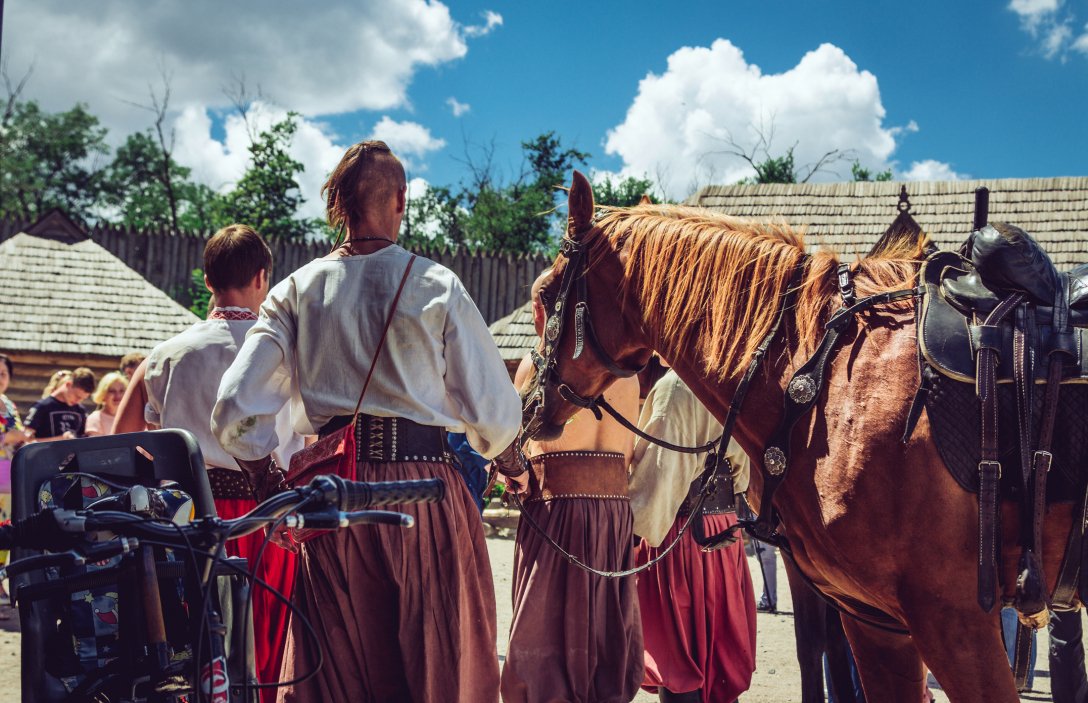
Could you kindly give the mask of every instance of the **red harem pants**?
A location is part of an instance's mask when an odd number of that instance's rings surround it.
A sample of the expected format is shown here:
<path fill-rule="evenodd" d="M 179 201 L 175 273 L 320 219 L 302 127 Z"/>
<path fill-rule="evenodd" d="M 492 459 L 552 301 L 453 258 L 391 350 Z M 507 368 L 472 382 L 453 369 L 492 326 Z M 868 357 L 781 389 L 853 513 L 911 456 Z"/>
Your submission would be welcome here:
<path fill-rule="evenodd" d="M 288 628 L 288 607 L 261 585 L 253 584 L 254 655 L 259 683 L 278 682 Z M 270 543 L 265 549 L 255 574 L 290 600 L 296 577 L 297 559 L 295 554 Z M 265 539 L 264 530 L 227 542 L 226 551 L 229 556 L 247 558 L 251 569 Z M 227 499 L 215 498 L 214 502 L 219 518 L 229 519 L 243 515 L 256 507 L 257 502 L 251 499 Z M 261 689 L 262 703 L 275 703 L 276 689 Z"/>
<path fill-rule="evenodd" d="M 661 686 L 677 694 L 701 689 L 703 703 L 730 703 L 749 688 L 755 664 L 756 620 L 754 591 L 746 558 L 740 541 L 728 547 L 708 553 L 702 552 L 689 534 L 684 536 L 674 550 L 655 566 L 639 575 L 638 590 L 645 645 L 645 678 L 642 686 L 653 693 Z M 704 517 L 708 534 L 720 532 L 737 521 L 732 513 Z M 658 555 L 660 549 L 651 547 L 643 540 L 636 551 L 636 563 L 643 564 Z M 678 518 L 662 543 L 662 548 L 672 543 L 685 520 Z"/>

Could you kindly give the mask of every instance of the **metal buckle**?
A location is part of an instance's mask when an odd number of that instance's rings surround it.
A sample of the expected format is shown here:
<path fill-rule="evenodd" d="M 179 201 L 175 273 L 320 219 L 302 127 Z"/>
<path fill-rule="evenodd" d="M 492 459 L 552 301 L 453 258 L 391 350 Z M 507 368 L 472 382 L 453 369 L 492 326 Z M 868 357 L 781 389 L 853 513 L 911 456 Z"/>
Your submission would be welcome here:
<path fill-rule="evenodd" d="M 997 478 L 1000 479 L 1002 475 L 1002 469 L 1000 461 L 993 461 L 983 460 L 979 462 L 979 470 L 981 475 L 987 468 L 992 468 L 996 470 Z"/>

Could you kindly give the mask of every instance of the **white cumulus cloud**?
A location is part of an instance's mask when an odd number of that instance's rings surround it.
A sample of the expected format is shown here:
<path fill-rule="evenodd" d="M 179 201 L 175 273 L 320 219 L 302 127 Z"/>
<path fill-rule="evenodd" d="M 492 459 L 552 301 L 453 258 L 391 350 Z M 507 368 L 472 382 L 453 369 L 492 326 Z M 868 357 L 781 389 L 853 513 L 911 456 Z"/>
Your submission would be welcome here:
<path fill-rule="evenodd" d="M 1081 53 L 1088 55 L 1088 24 L 1086 24 L 1083 32 L 1073 43 L 1071 48 Z"/>
<path fill-rule="evenodd" d="M 1045 17 L 1054 13 L 1060 8 L 1063 0 L 1012 0 L 1009 4 L 1009 9 L 1016 13 L 1028 26 L 1037 26 Z"/>
<path fill-rule="evenodd" d="M 223 123 L 223 139 L 213 138 L 213 120 L 207 111 L 196 107 L 185 108 L 174 123 L 176 138 L 174 157 L 178 162 L 193 169 L 192 178 L 222 192 L 228 192 L 244 173 L 250 162 L 250 133 L 257 133 L 286 118 L 288 113 L 279 107 L 257 102 L 249 116 L 249 125 L 237 114 L 230 114 Z M 304 165 L 304 171 L 296 176 L 304 203 L 298 214 L 302 217 L 321 217 L 325 211 L 320 191 L 328 175 L 340 160 L 349 145 L 339 144 L 322 124 L 302 117 L 297 117 L 297 129 L 289 150 L 292 157 Z M 369 138 L 384 140 L 410 169 L 422 169 L 417 160 L 446 145 L 444 141 L 433 137 L 427 128 L 412 122 L 398 122 L 384 116 L 374 127 Z M 410 193 L 424 193 L 427 187 L 426 181 L 414 177 L 410 183 Z"/>
<path fill-rule="evenodd" d="M 159 85 L 163 67 L 172 74 L 172 107 L 180 111 L 189 106 L 220 108 L 231 106 L 223 91 L 243 76 L 251 91 L 259 87 L 268 100 L 310 116 L 365 110 L 386 110 L 409 105 L 408 88 L 418 70 L 462 59 L 468 51 L 466 39 L 474 34 L 452 17 L 448 6 L 436 0 L 331 0 L 319 3 L 300 3 L 293 0 L 197 0 L 133 4 L 128 0 L 98 0 L 88 3 L 59 0 L 6 4 L 4 52 L 9 71 L 17 77 L 33 64 L 34 71 L 24 96 L 40 100 L 47 110 L 64 110 L 81 100 L 110 128 L 123 134 L 147 127 L 147 115 L 124 101 L 145 102 L 149 84 Z M 502 24 L 498 14 L 483 27 Z"/>
<path fill-rule="evenodd" d="M 471 105 L 459 101 L 454 97 L 449 97 L 445 103 L 449 106 L 454 117 L 460 117 L 471 110 Z"/>
<path fill-rule="evenodd" d="M 961 180 L 967 178 L 967 174 L 960 174 L 953 170 L 949 163 L 929 159 L 912 163 L 909 169 L 896 175 L 898 180 L 915 181 L 938 181 Z"/>
<path fill-rule="evenodd" d="M 430 153 L 444 147 L 446 143 L 443 139 L 434 137 L 428 128 L 415 122 L 407 121 L 399 122 L 392 119 L 387 116 L 383 116 L 373 129 L 369 138 L 384 141 L 405 164 L 406 168 L 420 168 L 418 160 Z"/>
<path fill-rule="evenodd" d="M 917 130 L 913 123 L 904 128 L 884 126 L 885 113 L 875 75 L 858 67 L 839 47 L 826 43 L 804 55 L 796 66 L 782 73 L 768 74 L 746 60 L 741 50 L 725 39 L 718 39 L 709 47 L 683 47 L 669 56 L 664 74 L 649 74 L 640 82 L 638 92 L 623 122 L 607 133 L 605 152 L 622 157 L 624 174 L 648 175 L 659 182 L 669 197 L 682 199 L 707 183 L 731 183 L 754 173 L 742 159 L 730 154 L 730 140 L 747 152 L 757 144 L 760 130 L 766 138 L 774 134 L 769 153 L 776 157 L 795 145 L 794 157 L 799 168 L 814 164 L 830 150 L 849 150 L 867 169 L 882 170 L 889 166 L 897 132 Z M 849 176 L 849 165 L 839 163 L 836 168 L 839 177 Z M 836 178 L 831 172 L 813 180 Z"/>
<path fill-rule="evenodd" d="M 483 13 L 484 19 L 484 24 L 465 27 L 464 32 L 465 36 L 472 37 L 479 37 L 488 35 L 496 28 L 503 25 L 503 19 L 502 15 L 496 12 L 489 10 Z"/>
<path fill-rule="evenodd" d="M 1063 0 L 1011 0 L 1007 8 L 1020 18 L 1021 26 L 1030 36 L 1038 42 L 1038 48 L 1045 57 L 1049 59 L 1060 57 L 1064 60 L 1067 49 L 1071 48 L 1078 51 L 1088 52 L 1088 32 L 1074 40 L 1073 21 L 1071 12 L 1063 12 Z"/>
<path fill-rule="evenodd" d="M 275 106 L 257 103 L 249 114 L 250 126 L 237 114 L 229 115 L 224 122 L 222 141 L 213 137 L 211 117 L 205 109 L 189 107 L 182 111 L 173 124 L 176 137 L 174 156 L 176 161 L 192 168 L 192 177 L 220 192 L 228 192 L 250 165 L 250 134 L 264 130 L 287 117 L 287 111 Z M 304 165 L 304 171 L 296 176 L 301 194 L 305 201 L 299 212 L 299 217 L 321 217 L 325 212 L 320 190 L 328 174 L 336 166 L 347 147 L 338 145 L 322 125 L 304 118 L 296 118 L 298 126 L 289 150 L 290 155 Z"/>

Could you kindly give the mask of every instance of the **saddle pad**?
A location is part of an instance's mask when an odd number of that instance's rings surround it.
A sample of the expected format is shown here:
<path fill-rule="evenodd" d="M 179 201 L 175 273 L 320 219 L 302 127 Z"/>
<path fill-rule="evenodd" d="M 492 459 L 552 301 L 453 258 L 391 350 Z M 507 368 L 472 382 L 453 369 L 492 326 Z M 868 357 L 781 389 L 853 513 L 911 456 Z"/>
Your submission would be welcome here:
<path fill-rule="evenodd" d="M 922 268 L 920 278 L 924 292 L 920 301 L 919 346 L 925 360 L 940 373 L 958 381 L 974 384 L 976 375 L 976 361 L 970 326 L 979 323 L 950 303 L 942 291 L 942 282 L 971 276 L 970 264 L 957 254 L 950 252 L 938 252 L 927 259 Z M 1076 328 L 1074 332 L 1077 361 L 1066 366 L 1063 384 L 1088 383 L 1088 329 Z M 1035 370 L 1036 382 L 1043 382 L 1047 373 L 1046 352 L 1050 347 L 1052 329 L 1047 316 L 1039 315 L 1036 320 L 1038 337 Z M 998 384 L 1009 384 L 1013 382 L 1013 328 L 1010 322 L 1004 326 L 1005 331 L 997 372 Z"/>
<path fill-rule="evenodd" d="M 931 388 L 926 398 L 926 410 L 931 426 L 931 432 L 941 457 L 957 483 L 969 492 L 978 493 L 978 465 L 981 458 L 980 439 L 980 405 L 973 383 L 963 383 L 926 369 Z M 1088 477 L 1088 403 L 1088 384 L 1067 384 L 1061 388 L 1053 442 L 1053 462 L 1047 483 L 1047 503 L 1079 500 L 1083 495 L 1083 487 Z M 1018 423 L 1014 385 L 1002 385 L 998 390 L 999 426 L 999 456 L 1002 468 L 999 493 L 1006 498 L 1019 494 L 1021 483 Z M 1036 393 L 1034 417 L 1040 417 L 1044 393 Z"/>

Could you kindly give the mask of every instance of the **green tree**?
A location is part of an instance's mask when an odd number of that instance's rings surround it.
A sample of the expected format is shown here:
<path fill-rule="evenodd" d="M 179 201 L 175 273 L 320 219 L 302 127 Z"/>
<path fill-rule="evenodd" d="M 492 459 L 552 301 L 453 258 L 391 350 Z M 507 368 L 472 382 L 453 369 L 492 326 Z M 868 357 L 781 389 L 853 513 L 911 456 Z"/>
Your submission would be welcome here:
<path fill-rule="evenodd" d="M 592 155 L 572 148 L 564 149 L 560 139 L 552 130 L 529 141 L 521 143 L 533 177 L 532 186 L 539 187 L 550 191 L 557 186 L 564 186 L 570 178 L 570 171 L 576 164 L 584 164 Z"/>
<path fill-rule="evenodd" d="M 221 222 L 238 222 L 250 225 L 267 238 L 281 238 L 293 241 L 301 240 L 319 226 L 314 221 L 296 218 L 297 213 L 303 201 L 295 175 L 305 170 L 303 164 L 290 156 L 288 150 L 297 128 L 297 113 L 292 112 L 284 119 L 258 135 L 250 146 L 251 162 L 247 170 L 231 192 L 224 196 L 216 219 Z"/>
<path fill-rule="evenodd" d="M 636 205 L 640 202 L 643 195 L 647 195 L 653 204 L 661 201 L 653 194 L 656 189 L 652 181 L 648 179 L 630 176 L 621 180 L 613 181 L 611 177 L 605 176 L 593 184 L 594 198 L 596 204 L 605 206 L 628 207 Z"/>
<path fill-rule="evenodd" d="M 534 184 L 528 185 L 516 183 L 504 188 L 486 187 L 471 195 L 470 214 L 466 223 L 467 241 L 476 248 L 488 251 L 514 254 L 539 252 L 548 249 L 554 238 L 551 227 L 555 207 L 552 193 Z"/>
<path fill-rule="evenodd" d="M 62 208 L 73 217 L 85 219 L 103 203 L 103 174 L 99 162 L 109 151 L 104 141 L 107 131 L 82 103 L 64 112 L 50 113 L 43 111 L 36 101 L 15 102 L 0 123 L 0 216 L 34 221 L 54 207 Z"/>
<path fill-rule="evenodd" d="M 447 186 L 429 186 L 422 194 L 409 200 L 398 241 L 405 246 L 433 248 L 463 246 L 466 242 L 465 221 L 469 213 L 461 206 L 459 197 Z"/>
<path fill-rule="evenodd" d="M 755 176 L 742 179 L 737 184 L 745 185 L 779 183 L 797 183 L 797 175 L 794 156 L 794 148 L 790 147 L 783 156 L 775 157 L 767 155 L 765 159 L 757 162 L 753 161 L 748 162 L 756 172 Z"/>
<path fill-rule="evenodd" d="M 202 319 L 206 319 L 211 299 L 211 293 L 206 286 L 204 282 L 204 271 L 200 268 L 192 270 L 191 274 L 189 289 L 189 294 L 191 302 L 189 310 Z"/>
<path fill-rule="evenodd" d="M 221 226 L 229 223 L 223 218 L 223 197 L 206 185 L 187 181 L 180 185 L 180 198 L 185 204 L 179 215 L 179 228 L 183 231 L 193 231 L 209 233 Z"/>
<path fill-rule="evenodd" d="M 114 158 L 106 171 L 104 190 L 105 203 L 118 211 L 119 221 L 128 227 L 147 230 L 208 231 L 215 228 L 217 210 L 221 209 L 220 196 L 203 184 L 196 184 L 189 180 L 191 169 L 177 164 L 170 157 L 164 166 L 164 152 L 149 131 L 131 134 L 114 154 Z"/>
<path fill-rule="evenodd" d="M 866 182 L 870 181 L 883 182 L 892 181 L 892 171 L 889 169 L 873 174 L 871 170 L 866 168 L 862 167 L 859 161 L 855 160 L 851 166 L 852 179 L 856 182 Z"/>
<path fill-rule="evenodd" d="M 569 180 L 571 169 L 589 158 L 589 154 L 573 148 L 566 148 L 555 132 L 547 132 L 521 144 L 523 151 L 523 165 L 517 177 L 505 183 L 497 174 L 493 159 L 493 145 L 484 146 L 480 154 L 468 154 L 466 162 L 471 178 L 457 187 L 433 186 L 409 202 L 400 240 L 407 245 L 467 247 L 471 249 L 516 254 L 548 251 L 554 247 L 561 220 L 556 214 L 557 202 L 562 196 L 562 186 Z"/>
<path fill-rule="evenodd" d="M 518 254 L 545 252 L 554 246 L 560 226 L 556 213 L 557 199 L 561 194 L 560 188 L 567 182 L 571 169 L 590 158 L 588 153 L 565 147 L 553 130 L 521 143 L 526 166 L 515 180 L 505 185 L 498 185 L 486 159 L 487 171 L 473 168 L 475 185 L 464 189 L 462 200 L 470 214 L 465 224 L 466 240 L 475 247 L 489 251 Z"/>

